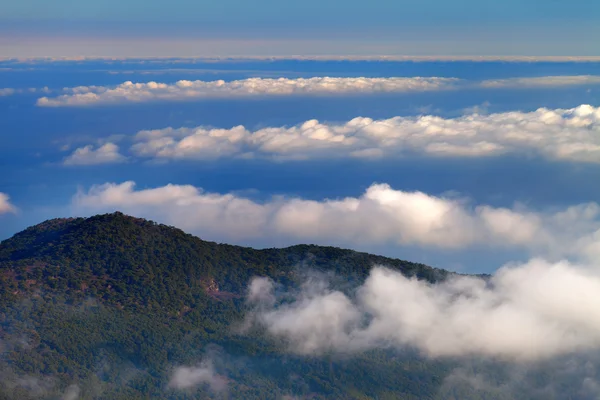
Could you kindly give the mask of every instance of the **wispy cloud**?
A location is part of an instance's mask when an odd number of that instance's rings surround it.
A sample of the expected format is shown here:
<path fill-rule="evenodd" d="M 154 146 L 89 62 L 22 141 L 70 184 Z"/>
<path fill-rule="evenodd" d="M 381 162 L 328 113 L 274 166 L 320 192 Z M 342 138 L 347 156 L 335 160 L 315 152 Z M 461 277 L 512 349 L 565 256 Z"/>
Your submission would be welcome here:
<path fill-rule="evenodd" d="M 126 157 L 119 153 L 119 147 L 113 143 L 108 143 L 102 144 L 102 146 L 95 148 L 91 144 L 77 149 L 63 161 L 64 165 L 73 166 L 106 164 L 119 163 L 126 161 Z"/>
<path fill-rule="evenodd" d="M 62 400 L 75 400 L 79 399 L 80 394 L 81 390 L 79 386 L 75 384 L 73 384 L 68 387 L 63 395 Z"/>
<path fill-rule="evenodd" d="M 600 109 L 586 104 L 572 109 L 548 109 L 542 108 L 532 112 L 509 112 L 485 115 L 477 112 L 455 118 L 444 118 L 436 116 L 398 117 L 382 120 L 360 117 L 341 124 L 323 123 L 313 119 L 292 127 L 269 127 L 251 131 L 242 126 L 225 129 L 204 127 L 188 128 L 170 128 L 142 131 L 135 136 L 134 143 L 129 150 L 132 156 L 143 159 L 164 160 L 234 158 L 267 158 L 277 160 L 294 160 L 339 157 L 367 158 L 371 159 L 399 157 L 411 154 L 418 154 L 434 157 L 487 157 L 509 154 L 540 156 L 547 159 L 577 162 L 600 163 Z M 120 159 L 113 156 L 113 162 Z"/>
<path fill-rule="evenodd" d="M 370 244 L 383 245 L 388 244 L 443 249 L 485 248 L 522 250 L 554 257 L 567 256 L 586 259 L 600 256 L 600 204 L 587 203 L 556 210 L 531 210 L 519 205 L 512 208 L 497 208 L 486 205 L 472 205 L 463 200 L 429 195 L 425 193 L 396 190 L 385 184 L 373 184 L 361 196 L 317 201 L 294 198 L 275 197 L 266 202 L 260 203 L 232 194 L 207 193 L 193 186 L 169 185 L 155 188 L 136 190 L 134 181 L 119 184 L 109 183 L 93 187 L 88 191 L 81 191 L 73 199 L 73 206 L 77 212 L 92 213 L 119 210 L 165 222 L 208 238 L 223 240 L 287 239 L 291 243 L 300 240 L 324 244 L 361 245 Z"/>
<path fill-rule="evenodd" d="M 29 88 L 25 89 L 17 88 L 18 89 L 12 88 L 0 88 L 0 97 L 7 96 L 9 96 L 17 94 L 28 94 L 45 93 L 47 94 L 52 92 L 48 87 L 45 87 L 41 88 Z"/>
<path fill-rule="evenodd" d="M 225 378 L 217 374 L 211 361 L 209 360 L 205 360 L 197 366 L 189 367 L 178 367 L 174 369 L 169 382 L 169 387 L 181 390 L 191 389 L 202 385 L 206 385 L 214 392 L 221 392 L 227 388 L 227 382 Z"/>
<path fill-rule="evenodd" d="M 548 76 L 538 77 L 516 78 L 512 78 L 493 80 L 486 80 L 481 82 L 480 86 L 484 88 L 509 88 L 513 89 L 518 88 L 548 88 L 566 86 L 597 85 L 600 84 L 600 76 L 596 75 L 580 75 L 578 76 Z"/>

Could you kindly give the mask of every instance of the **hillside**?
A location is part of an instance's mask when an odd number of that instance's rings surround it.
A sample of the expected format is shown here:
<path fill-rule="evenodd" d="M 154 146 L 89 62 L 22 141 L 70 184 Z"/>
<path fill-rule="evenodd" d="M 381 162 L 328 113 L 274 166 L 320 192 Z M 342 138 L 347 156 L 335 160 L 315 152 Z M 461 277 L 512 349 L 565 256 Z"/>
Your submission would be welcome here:
<path fill-rule="evenodd" d="M 216 398 L 247 399 L 320 398 L 345 399 L 443 399 L 510 398 L 499 392 L 474 393 L 466 386 L 457 385 L 445 390 L 445 379 L 458 365 L 450 360 L 427 361 L 409 349 L 399 352 L 374 351 L 350 357 L 333 356 L 303 357 L 289 355 L 282 345 L 256 331 L 239 333 L 247 308 L 244 297 L 251 277 L 267 276 L 287 288 L 299 285 L 308 271 L 322 271 L 337 277 L 342 287 L 351 287 L 365 279 L 373 265 L 384 265 L 408 275 L 433 282 L 447 278 L 448 272 L 423 265 L 338 248 L 302 245 L 281 249 L 259 250 L 204 241 L 174 228 L 115 213 L 84 218 L 50 220 L 27 229 L 0 244 L 0 399 L 77 399 Z M 169 386 L 169 377 L 177 366 L 197 364 L 209 358 L 214 375 L 209 383 L 221 382 L 224 389 L 217 390 L 211 383 L 187 390 L 176 390 Z M 506 365 L 491 365 L 500 377 L 508 371 Z"/>
<path fill-rule="evenodd" d="M 27 229 L 0 244 L 0 264 L 3 270 L 3 281 L 10 298 L 41 289 L 60 290 L 73 298 L 90 296 L 99 297 L 108 303 L 122 306 L 127 309 L 156 306 L 150 301 L 161 299 L 160 308 L 171 311 L 205 292 L 208 285 L 215 283 L 222 291 L 240 295 L 253 276 L 269 276 L 283 283 L 292 280 L 298 268 L 307 269 L 313 268 L 331 271 L 346 277 L 365 278 L 373 264 L 383 264 L 407 274 L 432 281 L 445 277 L 446 272 L 418 264 L 335 248 L 303 245 L 282 249 L 259 250 L 204 241 L 175 228 L 115 213 L 87 218 L 50 220 Z"/>

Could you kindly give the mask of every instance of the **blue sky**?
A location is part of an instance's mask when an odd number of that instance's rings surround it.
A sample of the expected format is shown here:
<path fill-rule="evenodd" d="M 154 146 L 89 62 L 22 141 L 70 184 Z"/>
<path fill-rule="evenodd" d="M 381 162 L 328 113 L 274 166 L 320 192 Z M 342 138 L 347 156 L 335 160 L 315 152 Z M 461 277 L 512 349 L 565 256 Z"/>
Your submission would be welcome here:
<path fill-rule="evenodd" d="M 363 2 L 352 1 L 344 3 L 345 7 L 341 7 L 338 1 L 324 1 L 288 2 L 284 4 L 273 0 L 263 0 L 251 3 L 239 0 L 227 0 L 223 1 L 207 0 L 202 1 L 182 0 L 170 2 L 155 0 L 148 1 L 132 0 L 123 1 L 109 0 L 101 2 L 80 2 L 69 0 L 60 0 L 51 5 L 41 0 L 26 0 L 22 2 L 5 4 L 5 16 L 11 18 L 36 19 L 71 17 L 75 18 L 108 19 L 126 21 L 158 20 L 168 18 L 181 21 L 192 20 L 196 17 L 204 18 L 227 17 L 233 21 L 242 17 L 243 13 L 250 13 L 246 18 L 256 20 L 262 16 L 266 19 L 279 17 L 285 20 L 286 16 L 278 15 L 282 11 L 287 11 L 289 15 L 296 14 L 300 18 L 304 18 L 311 14 L 315 14 L 315 6 L 319 5 L 321 14 L 329 16 L 351 17 L 358 21 L 361 10 L 368 17 L 382 12 L 437 15 L 450 12 L 455 17 L 475 15 L 479 12 L 498 13 L 497 18 L 522 18 L 526 16 L 563 18 L 569 15 L 578 15 L 584 7 L 598 10 L 594 2 L 580 1 L 565 7 L 566 3 L 559 1 L 548 1 L 541 10 L 535 1 L 478 2 L 471 0 L 464 0 L 452 2 L 443 2 L 435 0 L 415 1 L 399 1 L 377 0 L 370 3 L 368 8 Z M 124 13 L 126 7 L 135 7 L 135 13 Z M 191 15 L 199 12 L 202 15 Z M 517 8 L 520 13 L 514 13 Z"/>
<path fill-rule="evenodd" d="M 353 248 L 468 272 L 491 272 L 506 262 L 538 256 L 579 260 L 596 255 L 594 233 L 599 228 L 600 168 L 599 118 L 600 78 L 594 75 L 600 68 L 597 62 L 528 62 L 266 61 L 132 60 L 118 61 L 0 61 L 0 193 L 9 196 L 9 209 L 0 202 L 0 238 L 6 238 L 30 225 L 52 218 L 120 210 L 180 227 L 209 240 L 264 247 L 310 242 Z"/>
<path fill-rule="evenodd" d="M 59 0 L 52 2 L 37 0 L 3 2 L 0 24 L 4 39 L 0 43 L 1 54 L 15 56 L 57 56 L 84 53 L 91 55 L 130 55 L 134 52 L 147 56 L 190 56 L 211 54 L 228 55 L 252 53 L 264 55 L 287 54 L 341 54 L 514 55 L 593 55 L 598 53 L 600 5 L 592 0 L 574 2 L 521 0 L 499 1 L 477 1 L 473 0 L 447 1 L 440 0 L 408 1 L 377 0 L 368 2 L 331 0 L 322 2 L 313 0 L 285 2 L 268 0 L 250 2 L 238 0 L 201 1 L 183 0 L 167 2 L 158 0 L 88 1 Z"/>
<path fill-rule="evenodd" d="M 343 2 L 336 0 L 318 1 L 314 0 L 285 2 L 266 0 L 251 2 L 239 0 L 206 0 L 202 1 L 184 0 L 166 2 L 162 0 L 127 0 L 123 1 L 107 0 L 100 2 L 61 0 L 51 3 L 40 0 L 26 0 L 19 2 L 8 2 L 3 5 L 3 18 L 10 21 L 78 21 L 115 22 L 133 24 L 148 22 L 160 24 L 205 23 L 212 25 L 223 25 L 224 30 L 228 28 L 258 26 L 266 23 L 275 28 L 291 23 L 299 27 L 314 27 L 326 23 L 330 28 L 349 27 L 355 25 L 375 32 L 380 28 L 395 28 L 399 31 L 408 25 L 412 28 L 421 26 L 426 29 L 444 27 L 457 27 L 465 24 L 482 27 L 490 23 L 502 26 L 524 26 L 535 27 L 557 23 L 566 27 L 569 22 L 576 21 L 580 23 L 594 22 L 600 12 L 600 7 L 596 2 L 589 0 L 568 3 L 556 0 L 545 1 L 542 7 L 539 2 L 532 0 L 509 0 L 501 2 L 466 0 L 449 1 L 431 0 L 411 1 L 374 0 L 368 3 L 353 0 Z"/>

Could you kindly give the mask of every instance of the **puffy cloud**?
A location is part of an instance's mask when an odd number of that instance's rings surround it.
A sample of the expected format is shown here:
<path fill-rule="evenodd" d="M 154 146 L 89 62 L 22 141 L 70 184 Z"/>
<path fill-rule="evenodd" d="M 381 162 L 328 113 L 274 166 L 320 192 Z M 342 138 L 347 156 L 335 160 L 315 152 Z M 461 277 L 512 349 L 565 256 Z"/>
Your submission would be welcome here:
<path fill-rule="evenodd" d="M 121 184 L 106 184 L 92 187 L 88 192 L 79 192 L 73 199 L 74 206 L 79 209 L 98 211 L 116 208 L 139 215 L 154 216 L 163 221 L 167 221 L 184 229 L 190 229 L 198 233 L 221 235 L 231 238 L 249 238 L 264 235 L 268 222 L 268 217 L 274 205 L 268 204 L 264 205 L 230 194 L 204 193 L 202 190 L 189 185 L 168 185 L 156 188 L 143 190 L 135 190 L 135 182 L 126 182 Z"/>
<path fill-rule="evenodd" d="M 485 205 L 469 205 L 465 201 L 429 195 L 421 192 L 407 192 L 396 190 L 385 184 L 373 184 L 361 196 L 319 201 L 278 197 L 262 203 L 232 194 L 207 193 L 193 186 L 170 185 L 149 189 L 136 190 L 132 181 L 119 184 L 111 183 L 92 187 L 88 192 L 79 192 L 73 199 L 73 205 L 78 211 L 97 212 L 117 209 L 166 222 L 211 239 L 244 240 L 287 238 L 289 242 L 301 240 L 343 245 L 364 244 L 393 244 L 452 249 L 466 248 L 472 246 L 526 250 L 536 254 L 590 258 L 600 256 L 600 206 L 596 203 L 581 204 L 556 211 L 532 211 L 519 206 L 511 208 L 496 208 Z"/>
<path fill-rule="evenodd" d="M 95 149 L 91 144 L 84 147 L 78 148 L 70 155 L 64 159 L 64 165 L 91 165 L 117 163 L 124 162 L 127 158 L 119 153 L 119 147 L 113 143 L 108 142 Z"/>
<path fill-rule="evenodd" d="M 169 382 L 169 387 L 181 390 L 194 388 L 200 385 L 208 385 L 212 391 L 219 392 L 226 389 L 227 383 L 224 378 L 216 374 L 212 362 L 208 361 L 203 361 L 199 366 L 193 367 L 176 367 Z"/>
<path fill-rule="evenodd" d="M 242 126 L 238 126 L 230 129 L 207 129 L 200 127 L 191 129 L 185 128 L 176 129 L 170 128 L 165 129 L 139 132 L 136 136 L 137 143 L 131 147 L 131 152 L 140 157 L 144 157 L 168 159 L 191 158 L 207 159 L 228 156 L 242 156 L 251 133 Z"/>
<path fill-rule="evenodd" d="M 276 298 L 273 293 L 274 287 L 273 282 L 268 279 L 253 279 L 250 283 L 248 290 L 247 300 L 254 304 L 260 304 L 269 306 L 273 306 L 275 304 Z"/>
<path fill-rule="evenodd" d="M 129 81 L 112 88 L 100 86 L 83 86 L 67 89 L 70 93 L 53 98 L 44 97 L 37 100 L 38 106 L 81 106 L 95 104 L 113 104 L 127 102 L 143 102 L 160 100 L 167 101 L 177 101 L 204 98 L 248 96 L 287 95 L 299 94 L 304 95 L 362 93 L 412 92 L 451 89 L 458 80 L 453 78 L 441 78 L 437 77 L 425 78 L 420 77 L 402 78 L 355 78 L 315 77 L 293 79 L 283 78 L 275 79 L 253 78 L 231 81 L 195 81 L 181 80 L 173 84 L 152 82 L 144 83 L 134 83 Z"/>
<path fill-rule="evenodd" d="M 4 193 L 0 192 L 0 214 L 15 212 L 16 211 L 16 207 L 10 203 L 10 199 L 9 196 Z"/>
<path fill-rule="evenodd" d="M 509 112 L 485 115 L 475 113 L 447 119 L 436 116 L 398 117 L 382 120 L 359 117 L 342 124 L 326 124 L 313 119 L 293 127 L 271 127 L 251 131 L 242 126 L 237 126 L 230 129 L 213 129 L 204 127 L 175 129 L 171 128 L 139 132 L 135 138 L 136 143 L 130 148 L 131 152 L 139 157 L 169 160 L 178 159 L 206 159 L 222 157 L 269 157 L 277 159 L 303 159 L 323 157 L 355 157 L 366 158 L 395 157 L 409 153 L 417 153 L 441 157 L 483 157 L 509 153 L 526 154 L 536 154 L 550 159 L 600 163 L 600 109 L 586 104 L 572 109 L 551 109 L 541 108 L 532 112 Z"/>
<path fill-rule="evenodd" d="M 597 268 L 576 266 L 563 261 L 553 264 L 537 258 L 525 264 L 502 267 L 488 281 L 473 277 L 455 276 L 442 283 L 432 284 L 406 277 L 399 273 L 382 267 L 375 267 L 353 296 L 329 288 L 321 283 L 305 285 L 301 291 L 281 294 L 287 300 L 274 302 L 266 295 L 277 296 L 273 291 L 251 298 L 250 303 L 257 307 L 251 315 L 254 321 L 264 326 L 271 335 L 288 340 L 290 351 L 302 354 L 317 354 L 333 351 L 346 353 L 379 348 L 398 348 L 412 346 L 433 357 L 456 356 L 487 356 L 515 360 L 534 361 L 560 355 L 600 349 L 600 320 L 596 311 L 600 305 L 600 275 Z M 257 278 L 250 284 L 254 287 L 269 288 L 268 278 Z"/>

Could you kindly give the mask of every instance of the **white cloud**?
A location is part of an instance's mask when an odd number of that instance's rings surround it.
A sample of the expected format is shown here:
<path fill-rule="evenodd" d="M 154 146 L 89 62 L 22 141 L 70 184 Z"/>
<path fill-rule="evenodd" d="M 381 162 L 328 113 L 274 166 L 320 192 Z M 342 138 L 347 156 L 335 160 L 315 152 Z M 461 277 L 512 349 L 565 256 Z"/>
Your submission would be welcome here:
<path fill-rule="evenodd" d="M 455 118 L 447 119 L 435 116 L 399 117 L 381 120 L 359 117 L 342 124 L 326 124 L 313 119 L 293 127 L 271 127 L 251 131 L 242 126 L 237 126 L 230 129 L 213 129 L 205 127 L 175 129 L 171 128 L 139 132 L 135 138 L 136 143 L 129 150 L 138 157 L 168 160 L 183 159 L 208 159 L 222 157 L 269 157 L 277 159 L 304 159 L 324 157 L 360 157 L 364 158 L 397 157 L 411 152 L 440 157 L 483 157 L 509 153 L 526 154 L 535 154 L 549 159 L 600 163 L 600 109 L 585 104 L 572 109 L 548 109 L 542 108 L 532 112 L 509 112 L 485 115 L 475 113 Z"/>
<path fill-rule="evenodd" d="M 581 204 L 556 211 L 536 211 L 517 206 L 510 208 L 496 208 L 485 205 L 470 205 L 464 201 L 414 192 L 397 191 L 385 184 L 373 184 L 362 196 L 318 201 L 277 197 L 262 203 L 231 194 L 206 193 L 192 186 L 169 185 L 151 189 L 136 190 L 134 181 L 120 184 L 109 183 L 93 187 L 87 192 L 80 191 L 73 199 L 73 205 L 77 211 L 94 212 L 117 210 L 159 220 L 214 240 L 246 240 L 287 238 L 288 242 L 307 241 L 342 245 L 391 244 L 448 249 L 460 249 L 474 246 L 503 249 L 517 249 L 556 257 L 569 256 L 587 258 L 600 257 L 600 206 L 596 203 Z"/>
<path fill-rule="evenodd" d="M 223 391 L 226 387 L 227 384 L 224 378 L 216 374 L 212 362 L 209 360 L 204 360 L 199 366 L 191 367 L 177 367 L 174 371 L 169 382 L 169 386 L 178 390 L 190 389 L 204 384 L 209 386 L 211 390 L 218 392 Z"/>
<path fill-rule="evenodd" d="M 554 76 L 500 79 L 494 80 L 473 81 L 441 77 L 399 77 L 379 78 L 357 77 L 320 77 L 291 79 L 287 78 L 253 78 L 231 81 L 218 80 L 214 81 L 197 81 L 181 80 L 173 84 L 156 82 L 136 83 L 127 81 L 115 87 L 99 86 L 82 86 L 63 89 L 67 93 L 56 97 L 40 97 L 36 105 L 49 107 L 80 106 L 149 102 L 154 101 L 182 101 L 206 98 L 214 98 L 266 96 L 309 95 L 333 95 L 367 93 L 400 93 L 481 88 L 485 89 L 502 88 L 522 89 L 531 88 L 549 88 L 565 86 L 600 85 L 600 76 L 588 75 L 579 76 Z"/>
<path fill-rule="evenodd" d="M 9 196 L 4 193 L 0 192 L 0 214 L 9 213 L 13 213 L 16 211 L 16 207 L 12 204 L 11 204 L 9 200 L 10 200 Z"/>
<path fill-rule="evenodd" d="M 440 78 L 436 77 L 426 78 L 419 77 L 403 78 L 353 78 L 316 77 L 292 79 L 282 78 L 276 79 L 252 78 L 227 82 L 222 80 L 212 81 L 195 81 L 181 80 L 173 84 L 152 82 L 144 83 L 135 83 L 128 81 L 116 87 L 84 86 L 66 89 L 70 93 L 53 98 L 44 97 L 37 100 L 38 106 L 82 106 L 96 104 L 114 104 L 128 102 L 143 102 L 160 100 L 167 101 L 177 101 L 203 98 L 274 95 L 280 96 L 297 94 L 305 95 L 369 93 L 413 92 L 452 89 L 458 80 L 453 78 Z"/>
<path fill-rule="evenodd" d="M 473 277 L 454 277 L 445 282 L 432 285 L 422 281 L 408 278 L 397 272 L 381 267 L 375 267 L 368 278 L 353 297 L 329 288 L 321 282 L 305 284 L 300 292 L 285 294 L 287 301 L 280 303 L 269 298 L 266 303 L 261 301 L 268 295 L 275 297 L 270 281 L 265 278 L 255 278 L 250 287 L 262 287 L 262 296 L 254 296 L 250 302 L 257 307 L 250 317 L 265 327 L 270 334 L 288 340 L 290 351 L 302 354 L 318 354 L 328 351 L 348 353 L 378 348 L 398 348 L 412 346 L 433 357 L 474 355 L 496 357 L 512 360 L 534 361 L 559 355 L 600 349 L 600 319 L 596 311 L 600 306 L 600 276 L 597 268 L 575 266 L 564 261 L 552 264 L 537 258 L 525 264 L 505 267 L 496 272 L 489 282 Z M 272 288 L 265 294 L 264 287 Z"/>
<path fill-rule="evenodd" d="M 127 158 L 119 153 L 119 147 L 113 143 L 108 142 L 95 149 L 91 144 L 84 147 L 78 148 L 70 155 L 64 159 L 64 165 L 91 165 L 117 163 L 124 162 Z"/>
<path fill-rule="evenodd" d="M 15 90 L 11 88 L 0 88 L 0 97 L 5 96 L 9 96 L 15 93 Z"/>

